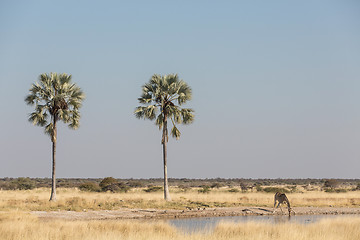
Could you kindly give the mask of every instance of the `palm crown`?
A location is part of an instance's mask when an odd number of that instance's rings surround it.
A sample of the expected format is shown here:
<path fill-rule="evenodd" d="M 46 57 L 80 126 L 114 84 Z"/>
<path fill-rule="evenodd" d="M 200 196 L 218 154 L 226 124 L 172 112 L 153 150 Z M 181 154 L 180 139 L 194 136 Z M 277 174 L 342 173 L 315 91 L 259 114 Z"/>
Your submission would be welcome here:
<path fill-rule="evenodd" d="M 170 134 L 177 139 L 179 139 L 181 134 L 179 130 L 177 129 L 176 124 L 188 124 L 194 122 L 194 110 L 189 108 L 181 108 L 180 106 L 190 100 L 192 96 L 191 88 L 184 81 L 179 79 L 177 74 L 171 74 L 162 76 L 157 74 L 152 76 L 149 82 L 144 85 L 142 89 L 142 94 L 140 98 L 138 98 L 139 102 L 146 106 L 140 106 L 135 109 L 135 116 L 140 119 L 148 119 L 152 120 L 156 119 L 156 124 L 162 129 L 168 118 L 172 120 L 173 126 Z M 162 139 L 162 143 L 168 140 L 167 126 L 165 124 L 165 133 Z M 173 103 L 178 102 L 178 106 Z"/>
<path fill-rule="evenodd" d="M 64 74 L 50 73 L 51 74 L 44 73 L 39 76 L 39 83 L 37 82 L 31 86 L 29 95 L 25 99 L 26 103 L 30 105 L 35 105 L 35 111 L 30 114 L 29 121 L 38 126 L 45 126 L 45 132 L 51 136 L 53 142 L 56 141 L 56 136 L 54 126 L 54 122 L 61 119 L 64 123 L 68 123 L 70 128 L 75 129 L 79 127 L 80 114 L 78 109 L 81 107 L 84 95 L 81 89 L 75 84 L 71 82 L 71 75 Z"/>

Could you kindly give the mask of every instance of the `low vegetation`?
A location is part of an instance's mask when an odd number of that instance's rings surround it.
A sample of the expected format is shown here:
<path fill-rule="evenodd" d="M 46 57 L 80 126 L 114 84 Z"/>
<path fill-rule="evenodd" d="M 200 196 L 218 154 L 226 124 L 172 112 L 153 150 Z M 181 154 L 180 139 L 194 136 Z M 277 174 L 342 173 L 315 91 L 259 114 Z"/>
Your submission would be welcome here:
<path fill-rule="evenodd" d="M 271 207 L 273 203 L 273 196 L 276 191 L 287 193 L 293 207 L 360 207 L 360 190 L 358 180 L 341 181 L 313 180 L 272 180 L 214 179 L 197 180 L 185 179 L 170 179 L 171 186 L 172 202 L 166 202 L 162 200 L 162 179 L 141 179 L 137 180 L 131 179 L 117 179 L 108 177 L 103 179 L 59 179 L 59 185 L 65 186 L 58 189 L 59 199 L 55 202 L 48 202 L 48 196 L 51 183 L 51 179 L 10 178 L 0 179 L 0 211 L 20 210 L 27 211 L 51 211 L 64 210 L 69 211 L 104 210 L 116 210 L 122 208 L 180 209 L 208 207 L 234 207 L 239 206 Z"/>
<path fill-rule="evenodd" d="M 172 179 L 170 189 L 172 196 L 172 202 L 163 201 L 163 194 L 162 179 L 135 180 L 131 179 L 117 179 L 109 177 L 104 179 L 59 179 L 59 185 L 63 185 L 58 190 L 58 198 L 56 202 L 48 200 L 51 183 L 50 179 L 32 179 L 28 178 L 8 179 L 0 179 L 0 227 L 1 239 L 111 239 L 192 239 L 196 240 L 209 239 L 265 239 L 318 239 L 322 240 L 349 239 L 360 239 L 360 218 L 341 218 L 341 220 L 328 220 L 313 224 L 306 225 L 296 224 L 287 224 L 245 223 L 241 224 L 229 223 L 220 223 L 213 232 L 201 233 L 194 233 L 186 235 L 163 221 L 129 221 L 121 220 L 91 221 L 41 220 L 27 212 L 34 211 L 62 211 L 117 210 L 121 208 L 138 209 L 186 209 L 246 206 L 263 207 L 272 207 L 274 192 L 279 191 L 286 192 L 291 202 L 293 207 L 311 206 L 316 207 L 360 207 L 360 185 L 357 180 L 343 181 L 332 185 L 323 180 L 319 180 L 306 184 L 309 180 L 243 180 L 210 179 L 204 180 Z"/>
<path fill-rule="evenodd" d="M 20 177 L 20 178 L 10 180 L 10 181 L 3 182 L 1 186 L 2 186 L 2 188 L 10 190 L 30 190 L 35 188 L 35 182 L 32 180 L 33 179 Z"/>
<path fill-rule="evenodd" d="M 221 222 L 213 231 L 185 234 L 163 221 L 141 221 L 129 220 L 125 221 L 113 220 L 102 221 L 98 220 L 88 221 L 40 220 L 32 215 L 19 212 L 10 212 L 8 213 L 0 213 L 0 227 L 1 239 L 8 240 L 13 239 L 36 240 L 43 240 L 47 239 L 58 240 L 76 239 L 99 240 L 105 239 L 107 240 L 124 239 L 128 240 L 139 239 L 149 239 L 158 240 L 169 239 L 180 240 L 184 239 L 193 240 L 230 240 L 234 239 L 253 240 L 257 239 L 266 240 L 285 240 L 290 239 L 305 240 L 338 240 L 336 239 L 349 240 L 360 239 L 360 217 L 350 217 L 344 218 L 323 220 L 319 222 L 311 224 L 293 224 L 289 223 L 273 224 L 257 222 L 239 223 L 233 223 Z"/>
<path fill-rule="evenodd" d="M 163 191 L 163 187 L 157 186 L 147 186 L 149 187 L 143 190 L 148 193 L 154 192 L 158 192 Z"/>
<path fill-rule="evenodd" d="M 306 188 L 307 191 L 312 190 L 324 190 L 328 188 L 337 189 L 345 189 L 349 191 L 356 190 L 360 190 L 360 179 L 223 179 L 219 178 L 211 179 L 177 179 L 169 178 L 169 187 L 180 187 L 184 189 L 195 188 L 201 188 L 205 186 L 218 189 L 226 187 L 233 188 L 238 188 L 244 192 L 253 192 L 254 188 L 260 191 L 268 187 L 282 187 L 286 186 L 286 190 L 291 191 L 291 187 L 301 187 Z M 64 188 L 78 188 L 85 183 L 93 183 L 99 186 L 102 181 L 108 179 L 127 186 L 130 188 L 142 188 L 152 186 L 163 186 L 163 179 L 117 179 L 110 177 L 102 179 L 90 178 L 86 179 L 80 178 L 61 178 L 57 180 L 57 187 Z M 51 178 L 0 178 L 0 189 L 5 190 L 21 189 L 13 186 L 19 180 L 29 182 L 35 188 L 51 187 Z"/>
<path fill-rule="evenodd" d="M 20 210 L 29 211 L 55 211 L 60 210 L 73 211 L 96 210 L 116 210 L 122 208 L 134 208 L 175 209 L 181 209 L 194 208 L 206 206 L 211 207 L 234 207 L 239 206 L 272 207 L 274 193 L 265 191 L 257 192 L 254 188 L 252 191 L 242 192 L 240 188 L 231 188 L 227 187 L 215 188 L 190 188 L 185 191 L 182 188 L 174 187 L 169 188 L 173 199 L 171 202 L 167 202 L 162 199 L 162 187 L 158 186 L 150 186 L 142 188 L 131 188 L 127 192 L 121 191 L 114 192 L 110 191 L 103 192 L 99 191 L 85 191 L 78 188 L 58 188 L 58 200 L 55 202 L 48 202 L 49 188 L 40 188 L 29 190 L 0 190 L 0 211 Z M 294 191 L 287 193 L 293 207 L 306 207 L 310 206 L 317 207 L 360 207 L 360 191 L 334 192 L 326 192 L 319 190 L 314 190 L 308 191 L 303 187 L 297 187 Z M 89 184 L 87 188 L 97 187 Z"/>

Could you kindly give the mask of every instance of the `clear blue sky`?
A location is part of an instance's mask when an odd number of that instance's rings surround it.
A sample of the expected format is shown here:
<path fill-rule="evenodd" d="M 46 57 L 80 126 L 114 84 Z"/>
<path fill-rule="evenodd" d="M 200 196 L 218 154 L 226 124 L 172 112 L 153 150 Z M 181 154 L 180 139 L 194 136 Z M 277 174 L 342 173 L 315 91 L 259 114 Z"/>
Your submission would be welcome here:
<path fill-rule="evenodd" d="M 137 120 L 133 114 L 142 86 L 154 74 L 178 73 L 193 89 L 193 100 L 186 106 L 196 109 L 196 120 L 194 124 L 180 127 L 181 140 L 169 139 L 168 177 L 185 178 L 360 178 L 360 1 L 351 0 L 337 1 L 263 1 L 0 1 L 0 177 L 51 177 L 51 142 L 40 127 L 31 126 L 26 117 L 33 110 L 23 102 L 30 86 L 42 72 L 72 73 L 73 79 L 83 90 L 87 97 L 82 109 L 81 128 L 75 132 L 62 125 L 58 131 L 57 177 L 96 177 L 139 178 L 162 177 L 161 133 L 151 121 Z"/>

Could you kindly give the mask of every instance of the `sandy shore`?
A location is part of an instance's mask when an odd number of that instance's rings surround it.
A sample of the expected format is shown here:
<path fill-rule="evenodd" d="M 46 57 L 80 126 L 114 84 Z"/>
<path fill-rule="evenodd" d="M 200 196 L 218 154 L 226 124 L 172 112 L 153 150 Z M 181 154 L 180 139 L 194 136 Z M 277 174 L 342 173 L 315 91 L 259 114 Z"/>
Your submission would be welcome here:
<path fill-rule="evenodd" d="M 272 208 L 260 207 L 230 207 L 228 208 L 201 208 L 182 210 L 170 210 L 148 209 L 122 209 L 118 210 L 88 211 L 84 209 L 82 212 L 66 211 L 54 211 L 50 212 L 42 211 L 33 211 L 31 213 L 41 218 L 51 219 L 78 220 L 94 220 L 117 219 L 155 219 L 178 218 L 203 217 L 234 216 L 259 215 L 273 215 Z M 296 215 L 322 215 L 359 214 L 360 216 L 360 208 L 322 207 L 297 207 L 292 209 L 294 210 Z M 281 210 L 277 209 L 275 215 L 282 215 Z M 288 212 L 284 209 L 284 216 Z"/>

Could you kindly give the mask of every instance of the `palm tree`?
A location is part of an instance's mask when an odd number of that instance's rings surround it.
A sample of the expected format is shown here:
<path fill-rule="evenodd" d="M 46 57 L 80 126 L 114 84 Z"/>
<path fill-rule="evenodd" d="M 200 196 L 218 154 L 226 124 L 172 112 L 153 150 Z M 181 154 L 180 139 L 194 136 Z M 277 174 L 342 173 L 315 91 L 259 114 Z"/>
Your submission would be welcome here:
<path fill-rule="evenodd" d="M 56 153 L 57 131 L 57 122 L 60 120 L 67 124 L 72 129 L 77 129 L 79 126 L 80 115 L 79 110 L 85 97 L 81 89 L 75 84 L 71 82 L 72 75 L 52 73 L 49 74 L 44 73 L 39 76 L 39 83 L 32 84 L 28 94 L 25 99 L 25 102 L 29 105 L 35 105 L 35 111 L 29 115 L 29 121 L 38 126 L 45 127 L 45 133 L 50 136 L 52 143 L 52 184 L 50 201 L 56 201 L 56 179 L 55 175 L 56 159 L 55 157 Z"/>
<path fill-rule="evenodd" d="M 168 131 L 168 119 L 170 119 L 173 125 L 171 132 L 172 137 L 179 139 L 181 134 L 175 124 L 191 124 L 194 120 L 194 110 L 187 108 L 181 108 L 180 106 L 190 100 L 192 96 L 191 88 L 182 80 L 180 80 L 177 74 L 163 75 L 154 74 L 148 83 L 145 84 L 142 88 L 142 94 L 140 98 L 138 98 L 139 102 L 144 105 L 136 108 L 134 113 L 137 118 L 155 120 L 156 124 L 162 132 L 162 138 L 161 143 L 163 147 L 164 187 L 164 200 L 171 201 L 168 188 L 167 169 L 167 153 Z M 177 102 L 178 105 L 174 104 Z"/>

